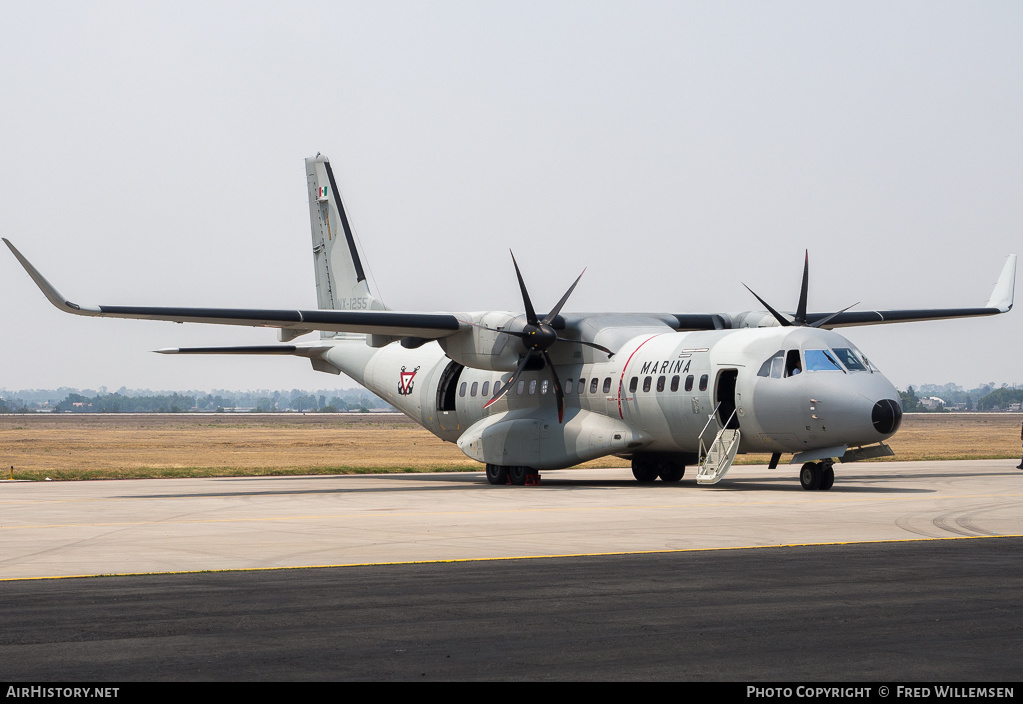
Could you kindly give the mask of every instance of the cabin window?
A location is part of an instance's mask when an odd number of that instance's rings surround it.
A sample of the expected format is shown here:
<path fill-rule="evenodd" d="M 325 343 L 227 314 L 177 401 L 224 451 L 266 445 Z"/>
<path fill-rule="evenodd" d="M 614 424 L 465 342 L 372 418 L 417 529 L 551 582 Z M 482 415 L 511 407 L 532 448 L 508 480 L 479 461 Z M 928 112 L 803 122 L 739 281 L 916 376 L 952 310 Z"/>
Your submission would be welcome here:
<path fill-rule="evenodd" d="M 565 389 L 565 394 L 568 394 L 572 392 L 573 386 L 573 381 L 570 377 L 566 382 Z"/>
<path fill-rule="evenodd" d="M 577 393 L 581 394 L 585 391 L 586 382 L 585 378 L 580 378 L 578 384 L 578 386 Z"/>
<path fill-rule="evenodd" d="M 500 391 L 502 384 L 500 381 L 495 381 L 494 384 L 493 392 L 496 397 Z"/>
<path fill-rule="evenodd" d="M 672 378 L 670 388 L 671 392 L 677 392 L 679 388 L 680 380 L 680 376 L 675 374 Z"/>
<path fill-rule="evenodd" d="M 700 391 L 706 391 L 708 386 L 708 376 L 709 375 L 705 374 L 700 377 L 699 388 Z"/>
<path fill-rule="evenodd" d="M 602 391 L 606 394 L 610 392 L 612 380 L 610 377 L 606 377 L 603 384 Z"/>
<path fill-rule="evenodd" d="M 470 396 L 474 398 L 477 394 L 478 388 L 478 382 L 473 382 L 470 388 Z"/>
<path fill-rule="evenodd" d="M 657 382 L 657 386 L 656 388 L 657 392 L 663 392 L 665 388 L 666 378 L 665 376 L 659 376 Z"/>
<path fill-rule="evenodd" d="M 694 379 L 694 375 L 687 375 L 685 383 L 685 391 L 688 392 L 692 391 L 693 387 Z"/>
<path fill-rule="evenodd" d="M 524 380 L 520 380 L 517 385 L 517 389 L 516 391 L 517 395 L 522 395 L 525 387 L 525 382 Z"/>
<path fill-rule="evenodd" d="M 537 385 L 537 381 L 538 380 L 534 379 L 530 381 L 529 386 L 529 394 L 533 396 L 536 392 Z"/>
<path fill-rule="evenodd" d="M 545 379 L 541 382 L 541 386 L 540 393 L 542 394 L 546 394 L 548 390 L 549 380 Z"/>
<path fill-rule="evenodd" d="M 459 395 L 460 397 L 464 397 L 466 393 L 467 383 L 468 382 L 463 382 L 460 384 L 459 391 Z"/>
<path fill-rule="evenodd" d="M 826 350 L 806 350 L 804 354 L 806 362 L 806 367 L 807 371 L 844 371 L 832 355 Z"/>
<path fill-rule="evenodd" d="M 591 380 L 589 394 L 596 394 L 599 381 L 596 377 Z"/>
<path fill-rule="evenodd" d="M 646 376 L 643 383 L 643 392 L 649 392 L 651 388 L 652 381 L 652 377 Z"/>
<path fill-rule="evenodd" d="M 630 381 L 629 388 L 629 393 L 634 393 L 638 386 L 638 377 L 632 377 Z"/>
<path fill-rule="evenodd" d="M 834 352 L 838 358 L 845 366 L 849 371 L 867 371 L 866 367 L 860 360 L 853 350 L 846 348 L 834 348 Z"/>
<path fill-rule="evenodd" d="M 482 386 L 481 392 L 481 396 L 485 397 L 488 396 L 489 389 L 490 383 L 489 381 L 485 381 Z"/>

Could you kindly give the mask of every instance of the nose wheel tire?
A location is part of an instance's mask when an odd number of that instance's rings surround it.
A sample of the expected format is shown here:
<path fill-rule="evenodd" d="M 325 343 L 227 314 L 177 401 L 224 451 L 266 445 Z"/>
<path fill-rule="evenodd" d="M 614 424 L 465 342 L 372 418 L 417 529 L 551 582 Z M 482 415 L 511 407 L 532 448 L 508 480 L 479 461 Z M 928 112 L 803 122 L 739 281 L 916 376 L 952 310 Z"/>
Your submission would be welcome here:
<path fill-rule="evenodd" d="M 832 488 L 835 478 L 833 467 L 828 466 L 823 469 L 819 489 L 822 490 L 828 490 Z"/>
<path fill-rule="evenodd" d="M 801 485 L 804 490 L 828 490 L 832 488 L 835 479 L 833 467 L 830 462 L 826 463 L 806 463 L 802 465 L 799 476 Z"/>
<path fill-rule="evenodd" d="M 820 487 L 822 476 L 822 471 L 820 465 L 816 463 L 808 463 L 802 465 L 799 476 L 801 485 L 804 490 L 816 490 Z"/>

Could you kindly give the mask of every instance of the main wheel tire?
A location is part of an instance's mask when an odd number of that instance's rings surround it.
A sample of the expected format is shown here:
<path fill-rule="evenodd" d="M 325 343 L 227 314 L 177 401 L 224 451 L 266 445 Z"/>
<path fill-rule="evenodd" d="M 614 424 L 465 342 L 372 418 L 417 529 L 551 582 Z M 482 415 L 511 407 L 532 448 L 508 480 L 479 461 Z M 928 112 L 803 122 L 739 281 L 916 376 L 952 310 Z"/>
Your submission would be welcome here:
<path fill-rule="evenodd" d="M 809 462 L 802 465 L 799 476 L 801 485 L 804 490 L 815 490 L 819 488 L 821 482 L 822 474 L 821 468 L 819 464 Z"/>
<path fill-rule="evenodd" d="M 492 464 L 486 464 L 486 474 L 488 482 L 493 485 L 505 485 L 508 481 L 508 468 L 506 467 Z"/>
<path fill-rule="evenodd" d="M 834 468 L 829 466 L 824 468 L 821 475 L 821 481 L 819 486 L 819 490 L 828 490 L 832 488 L 835 479 Z"/>
<path fill-rule="evenodd" d="M 668 462 L 661 463 L 658 473 L 660 479 L 665 482 L 678 482 L 683 478 L 685 471 L 685 465 Z"/>
<path fill-rule="evenodd" d="M 525 486 L 527 476 L 534 472 L 528 467 L 516 466 L 508 467 L 508 475 L 512 484 L 519 486 Z"/>
<path fill-rule="evenodd" d="M 658 476 L 658 467 L 656 463 L 650 460 L 644 459 L 633 459 L 632 464 L 632 470 L 636 480 L 642 483 L 649 483 L 655 481 Z"/>

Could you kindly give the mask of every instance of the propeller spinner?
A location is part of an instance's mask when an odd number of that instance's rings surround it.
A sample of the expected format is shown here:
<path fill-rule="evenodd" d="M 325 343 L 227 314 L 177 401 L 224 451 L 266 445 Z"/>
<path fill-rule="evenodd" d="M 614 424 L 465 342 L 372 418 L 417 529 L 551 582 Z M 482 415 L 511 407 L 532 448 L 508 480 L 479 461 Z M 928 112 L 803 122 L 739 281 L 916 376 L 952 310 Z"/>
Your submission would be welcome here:
<path fill-rule="evenodd" d="M 504 330 L 486 329 L 520 338 L 527 349 L 512 377 L 493 398 L 484 405 L 486 409 L 503 397 L 515 384 L 532 359 L 542 358 L 553 379 L 559 422 L 563 422 L 565 402 L 563 389 L 556 371 L 547 350 L 559 341 L 590 346 L 607 354 L 609 358 L 613 356 L 612 351 L 600 345 L 590 342 L 559 337 L 551 324 L 558 315 L 585 272 L 581 273 L 552 310 L 541 321 L 536 314 L 513 253 L 511 254 L 523 300 L 526 317 L 526 323 L 522 330 Z"/>

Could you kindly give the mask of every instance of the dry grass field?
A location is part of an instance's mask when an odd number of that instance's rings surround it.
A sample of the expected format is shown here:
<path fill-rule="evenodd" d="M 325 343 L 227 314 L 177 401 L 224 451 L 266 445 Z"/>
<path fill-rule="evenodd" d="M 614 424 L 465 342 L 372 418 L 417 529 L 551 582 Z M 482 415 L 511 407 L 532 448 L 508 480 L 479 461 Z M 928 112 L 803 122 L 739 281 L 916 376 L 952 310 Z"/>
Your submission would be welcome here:
<path fill-rule="evenodd" d="M 319 474 L 392 472 L 478 471 L 483 467 L 465 457 L 455 445 L 442 442 L 402 416 L 389 414 L 285 414 L 121 415 L 34 414 L 28 415 L 0 415 L 0 478 L 7 479 L 13 465 L 15 479 L 94 479 L 191 476 L 227 476 L 273 474 Z M 1020 459 L 1020 414 L 922 414 L 906 416 L 901 430 L 890 442 L 898 460 L 983 459 Z M 607 458 L 583 466 L 625 466 L 623 459 Z M 751 455 L 740 458 L 739 464 L 766 463 L 767 456 Z"/>

